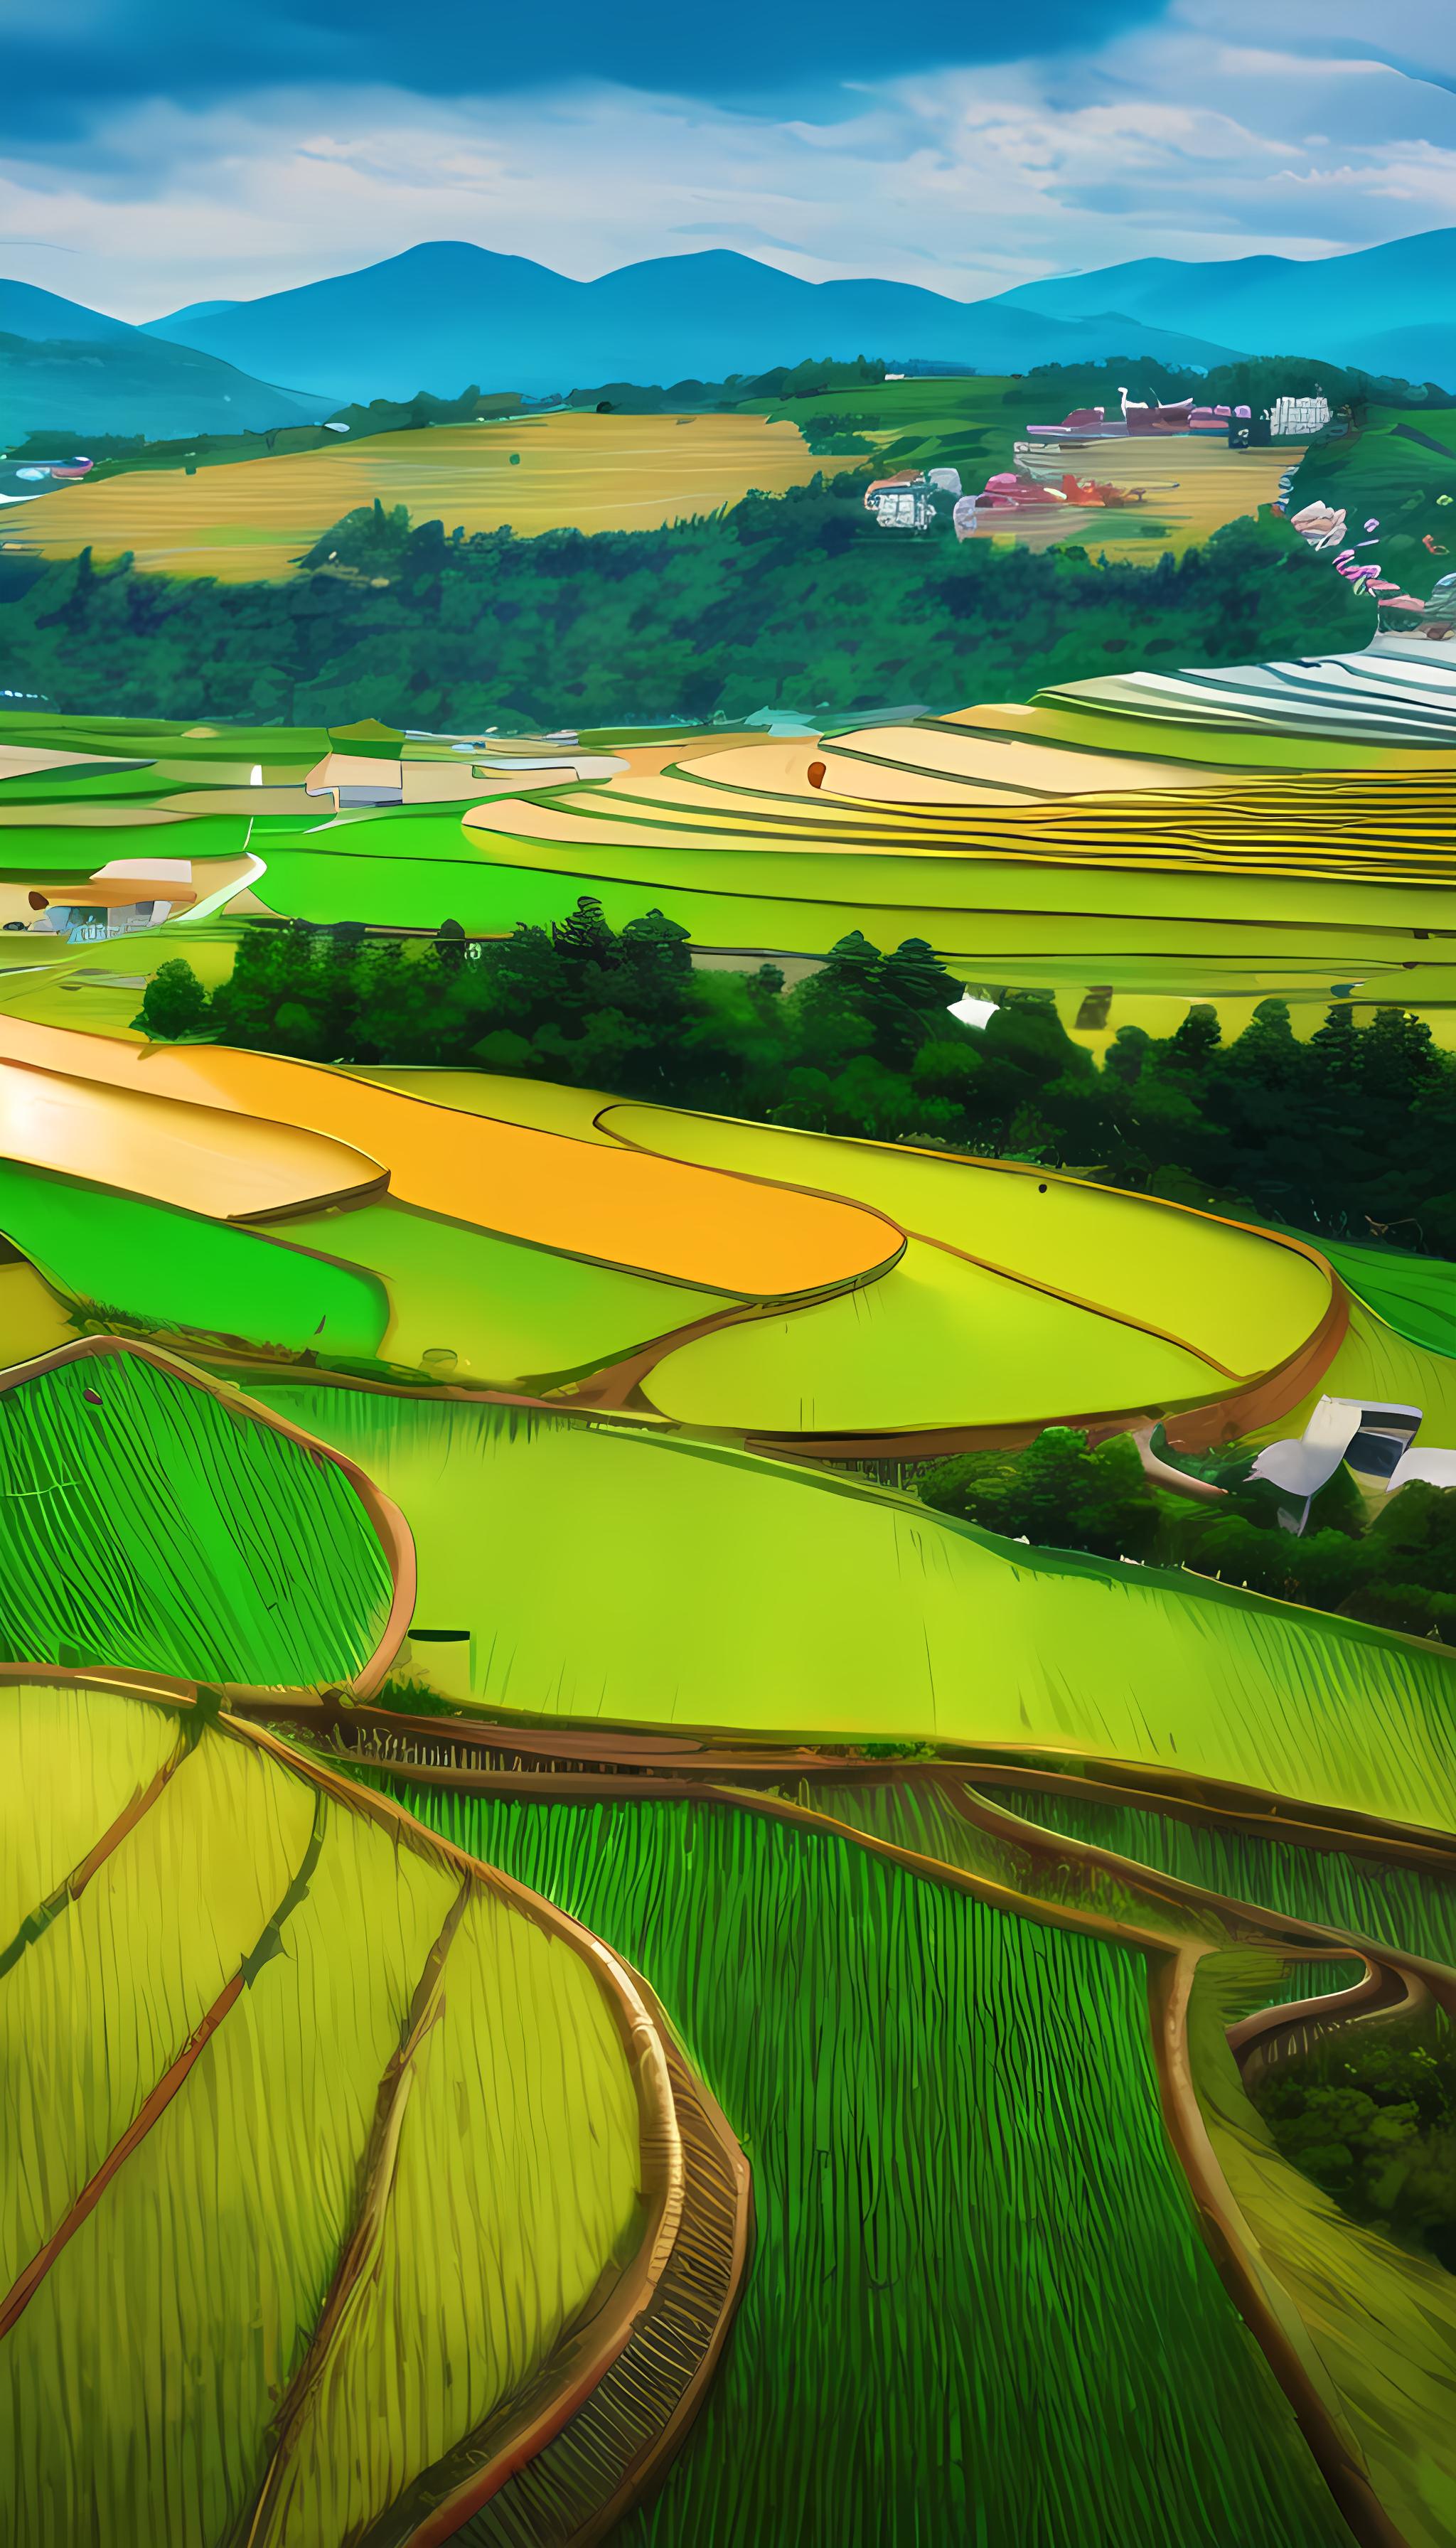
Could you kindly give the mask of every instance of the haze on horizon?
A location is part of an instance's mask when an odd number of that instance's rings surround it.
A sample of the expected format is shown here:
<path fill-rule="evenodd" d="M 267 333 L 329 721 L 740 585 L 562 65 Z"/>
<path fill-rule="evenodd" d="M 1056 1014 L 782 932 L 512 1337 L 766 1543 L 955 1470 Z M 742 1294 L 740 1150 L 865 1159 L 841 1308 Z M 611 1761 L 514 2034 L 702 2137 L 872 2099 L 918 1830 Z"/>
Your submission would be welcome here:
<path fill-rule="evenodd" d="M 548 26 L 438 0 L 426 30 L 382 0 L 311 0 L 199 22 L 186 0 L 58 0 L 9 36 L 10 151 L 0 164 L 0 271 L 128 319 L 153 318 L 201 299 L 253 297 L 362 267 L 426 240 L 460 238 L 585 279 L 642 258 L 731 247 L 810 280 L 878 275 L 972 301 L 1034 278 L 1152 255 L 1214 260 L 1262 253 L 1312 259 L 1456 223 L 1456 16 L 1417 0 L 1325 0 L 1315 21 L 1307 0 L 1042 0 L 1033 51 L 1018 44 L 1019 13 L 981 1 L 888 34 L 868 0 L 777 10 L 767 0 L 735 0 L 731 55 L 717 19 L 690 24 L 652 0 L 617 18 L 563 0 Z"/>

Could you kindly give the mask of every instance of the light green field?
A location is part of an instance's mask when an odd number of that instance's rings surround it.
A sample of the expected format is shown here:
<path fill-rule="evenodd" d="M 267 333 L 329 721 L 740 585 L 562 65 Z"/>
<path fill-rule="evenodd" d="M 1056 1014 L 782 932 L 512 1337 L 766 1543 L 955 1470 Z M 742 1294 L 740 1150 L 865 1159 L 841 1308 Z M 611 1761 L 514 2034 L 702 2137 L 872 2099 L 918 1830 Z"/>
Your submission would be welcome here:
<path fill-rule="evenodd" d="M 1456 1447 L 1456 1359 L 1411 1342 L 1381 1320 L 1358 1301 L 1352 1303 L 1348 1331 L 1331 1363 L 1300 1406 L 1252 1439 L 1293 1437 L 1301 1433 L 1321 1395 L 1361 1399 L 1372 1405 L 1387 1403 L 1422 1409 L 1419 1446 Z"/>
<path fill-rule="evenodd" d="M 941 1242 L 904 1263 L 836 1318 L 807 1310 L 784 1321 L 751 1323 L 687 1345 L 649 1384 L 654 1403 L 677 1414 L 732 1403 L 790 1406 L 797 1362 L 801 1396 L 819 1410 L 810 1430 L 855 1423 L 852 1408 L 930 1390 L 941 1420 L 989 1423 L 1035 1416 L 1210 1397 L 1287 1360 L 1317 1328 L 1331 1299 L 1328 1279 L 1309 1257 L 1264 1236 L 1197 1214 L 1069 1179 L 878 1144 L 620 1104 L 604 1111 L 601 1129 L 648 1150 L 772 1181 L 819 1188 L 875 1206 L 916 1236 Z M 751 1426 L 782 1424 L 781 1413 L 741 1416 Z M 695 1412 L 691 1421 L 733 1422 L 732 1415 Z M 1036 1289 L 1045 1283 L 1080 1306 Z M 952 1402 L 977 1411 L 952 1416 Z"/>
<path fill-rule="evenodd" d="M 244 847 L 249 825 L 242 816 L 199 812 L 174 821 L 7 824 L 0 831 L 0 868 L 5 872 L 90 876 L 111 861 L 148 857 L 200 859 L 237 856 Z"/>
<path fill-rule="evenodd" d="M 641 2242 L 642 2122 L 619 2020 L 600 1973 L 572 1941 L 440 1854 L 416 1826 L 380 1824 L 235 1734 L 117 1695 L 91 1694 L 84 1721 L 64 1695 L 42 1686 L 0 1691 L 0 1741 L 19 1753 L 24 1774 L 0 1793 L 0 1865 L 40 1826 L 62 1875 L 110 1839 L 99 1877 L 56 1900 L 35 1894 L 0 1943 L 0 2042 L 7 2076 L 7 2128 L 0 2150 L 0 2282 L 10 2294 L 36 2261 L 34 2290 L 0 2345 L 0 2451 L 16 2537 L 32 2548 L 74 2548 L 83 2539 L 205 2548 L 246 2537 L 262 2548 L 344 2548 L 382 2521 L 407 2538 L 460 2475 L 456 2455 L 552 2365 L 563 2335 Z M 78 1849 L 73 1794 L 86 1791 L 90 1743 L 131 1712 L 181 1755 L 170 1778 L 124 1835 L 101 1804 Z M 106 2169 L 93 2207 L 76 2199 Z"/>
<path fill-rule="evenodd" d="M 272 761 L 297 768 L 309 768 L 329 748 L 327 729 L 198 723 L 187 725 L 178 720 L 46 715 L 13 708 L 0 713 L 0 745 L 113 756 L 119 759 L 184 757 L 188 764 Z"/>
<path fill-rule="evenodd" d="M 165 1709 L 118 1708 L 114 1694 L 82 1687 L 38 1691 L 15 1687 L 0 1692 L 0 1812 L 7 1808 L 6 1847 L 0 1854 L 0 1954 L 5 1951 L 31 1910 L 48 1900 L 91 1850 L 96 1838 L 150 1781 L 177 1746 L 177 1723 Z M 67 1766 L 44 1812 L 26 1815 L 13 1812 L 38 1741 L 52 1746 Z"/>
<path fill-rule="evenodd" d="M 496 862 L 411 861 L 407 864 L 358 851 L 344 860 L 310 846 L 273 847 L 255 835 L 253 847 L 269 866 L 255 890 L 265 907 L 284 916 L 435 929 L 452 916 L 471 934 L 507 934 L 516 925 L 565 920 L 583 891 L 595 895 L 614 930 L 661 907 L 705 947 L 822 955 L 855 928 L 882 948 L 916 935 L 977 977 L 999 979 L 1007 962 L 1044 968 L 1046 960 L 1071 962 L 1082 979 L 1106 979 L 1106 961 L 1226 966 L 1246 976 L 1251 965 L 1304 963 L 1327 980 L 1401 960 L 1412 928 L 1440 928 L 1444 906 L 1436 889 L 1251 884 L 1231 877 L 1143 879 L 1091 872 L 1077 880 L 1075 914 L 1046 890 L 1046 871 L 977 864 L 973 879 L 908 872 L 925 863 L 901 860 L 894 875 L 876 876 L 870 856 L 840 876 L 818 856 L 811 874 L 788 875 L 788 861 L 709 849 L 649 857 L 582 848 L 560 866 L 535 860 L 536 844 L 502 842 Z"/>
<path fill-rule="evenodd" d="M 376 1356 L 390 1314 L 389 1296 L 376 1276 L 303 1252 L 307 1243 L 328 1248 L 333 1227 L 320 1224 L 318 1237 L 297 1245 L 136 1197 L 100 1190 L 51 1173 L 0 1159 L 0 1230 L 38 1266 L 48 1282 L 69 1299 L 162 1330 L 232 1338 L 262 1351 L 270 1347 L 351 1357 Z"/>
<path fill-rule="evenodd" d="M 419 1558 L 418 1627 L 463 1633 L 461 1642 L 406 1648 L 407 1668 L 427 1671 L 445 1694 L 539 1715 L 762 1732 L 778 1738 L 882 1736 L 1043 1747 L 1160 1765 L 1449 1828 L 1456 1827 L 1456 1665 L 1439 1650 L 1186 1577 L 1016 1546 L 943 1519 L 902 1497 L 732 1450 L 559 1417 L 270 1385 L 258 1397 L 359 1461 L 410 1519 Z"/>
<path fill-rule="evenodd" d="M 1193 1353 L 976 1266 L 943 1248 L 912 1237 L 901 1260 L 877 1282 L 826 1303 L 718 1329 L 675 1348 L 646 1375 L 642 1393 L 662 1413 L 689 1425 L 768 1433 L 875 1433 L 917 1428 L 1057 1422 L 1098 1412 L 1203 1403 L 1228 1386 L 1225 1376 Z"/>
<path fill-rule="evenodd" d="M 367 1269 L 390 1304 L 384 1342 L 350 1351 L 376 1351 L 399 1365 L 424 1366 L 426 1353 L 455 1355 L 455 1363 L 441 1377 L 508 1387 L 549 1388 L 599 1367 L 633 1348 L 697 1320 L 718 1303 L 705 1295 L 611 1267 L 595 1265 L 432 1217 L 392 1201 L 287 1224 L 288 1238 L 299 1245 L 331 1252 Z"/>
<path fill-rule="evenodd" d="M 1189 1819 L 1100 1797 L 1089 1784 L 1075 1795 L 999 1786 L 987 1791 L 997 1805 L 1036 1824 L 1117 1854 L 1208 1890 L 1287 1916 L 1357 1935 L 1456 1968 L 1456 1872 L 1447 1874 L 1322 1848 L 1294 1845 L 1204 1819 Z"/>
<path fill-rule="evenodd" d="M 401 1065 L 355 1065 L 346 1073 L 397 1090 L 423 1102 L 599 1143 L 610 1137 L 598 1130 L 595 1119 L 601 1109 L 612 1102 L 607 1093 L 474 1069 Z"/>

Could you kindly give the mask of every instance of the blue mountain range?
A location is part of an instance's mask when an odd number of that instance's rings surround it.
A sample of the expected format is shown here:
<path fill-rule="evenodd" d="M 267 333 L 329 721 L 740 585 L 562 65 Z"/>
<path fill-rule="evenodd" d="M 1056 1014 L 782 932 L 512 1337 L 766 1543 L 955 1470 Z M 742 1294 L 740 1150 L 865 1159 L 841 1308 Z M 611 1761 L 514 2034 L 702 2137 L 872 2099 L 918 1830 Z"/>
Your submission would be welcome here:
<path fill-rule="evenodd" d="M 1154 257 L 1017 287 L 978 307 L 1087 325 L 1112 310 L 1150 327 L 1183 327 L 1250 353 L 1304 354 L 1412 380 L 1456 388 L 1456 229 L 1446 228 L 1310 262 L 1265 255 L 1199 264 Z"/>
<path fill-rule="evenodd" d="M 918 287 L 871 279 L 812 284 L 730 250 L 647 260 L 582 283 L 529 260 L 456 241 L 428 242 L 357 272 L 246 302 L 195 305 L 149 322 L 150 333 L 342 399 L 460 393 L 469 384 L 538 395 L 617 380 L 670 385 L 683 379 L 718 380 L 811 357 L 946 360 L 989 372 L 1025 371 L 1038 363 L 1133 350 L 1188 362 L 1217 360 L 1224 351 L 1175 326 L 1126 323 L 1055 318 L 987 302 L 969 307 Z"/>
<path fill-rule="evenodd" d="M 455 241 L 428 242 L 358 271 L 247 301 L 202 301 L 136 327 L 24 284 L 0 284 L 7 424 L 14 434 L 34 421 L 154 434 L 276 424 L 323 414 L 344 401 L 458 394 L 469 385 L 540 396 L 614 381 L 664 384 L 750 374 L 812 357 L 878 356 L 893 367 L 942 363 L 995 374 L 1121 356 L 1202 367 L 1236 354 L 1294 354 L 1456 386 L 1456 230 L 1442 230 L 1317 261 L 1257 257 L 1194 264 L 1154 258 L 1040 281 L 968 305 L 911 285 L 870 278 L 813 284 L 735 252 L 718 250 L 647 260 L 582 283 L 529 260 Z"/>

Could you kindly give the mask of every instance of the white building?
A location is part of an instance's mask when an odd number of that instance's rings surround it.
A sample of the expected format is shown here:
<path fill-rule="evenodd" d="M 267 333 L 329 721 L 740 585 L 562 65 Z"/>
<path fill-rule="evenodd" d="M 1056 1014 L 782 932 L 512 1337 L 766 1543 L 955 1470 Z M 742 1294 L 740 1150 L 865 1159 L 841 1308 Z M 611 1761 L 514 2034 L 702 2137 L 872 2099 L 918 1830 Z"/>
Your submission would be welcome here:
<path fill-rule="evenodd" d="M 1332 412 L 1327 399 L 1320 395 L 1303 398 L 1282 396 L 1276 400 L 1270 412 L 1270 430 L 1273 437 L 1308 437 L 1321 430 L 1332 421 Z"/>

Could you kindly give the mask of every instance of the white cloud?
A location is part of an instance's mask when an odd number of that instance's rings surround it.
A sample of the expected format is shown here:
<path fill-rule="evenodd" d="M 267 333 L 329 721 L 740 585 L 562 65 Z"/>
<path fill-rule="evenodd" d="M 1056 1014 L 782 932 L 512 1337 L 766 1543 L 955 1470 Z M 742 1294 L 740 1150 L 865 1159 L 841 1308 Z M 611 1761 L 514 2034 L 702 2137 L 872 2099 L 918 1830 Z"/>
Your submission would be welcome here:
<path fill-rule="evenodd" d="M 1429 1 L 1387 0 L 1381 16 L 1393 57 L 1375 58 L 1367 0 L 1328 0 L 1317 37 L 1307 0 L 1177 0 L 1162 25 L 1088 53 L 855 84 L 817 121 L 591 85 L 441 105 L 384 90 L 284 91 L 195 115 L 160 103 L 117 114 L 99 128 L 85 159 L 12 161 L 0 187 L 0 231 L 48 243 L 8 252 L 12 272 L 135 319 L 195 299 L 274 290 L 389 255 L 427 237 L 462 237 L 584 276 L 676 246 L 751 243 L 772 262 L 811 278 L 877 273 L 972 299 L 1034 276 L 1146 255 L 1320 254 L 1456 221 L 1456 97 L 1439 84 L 1446 57 L 1456 78 L 1456 31 L 1431 30 Z"/>

